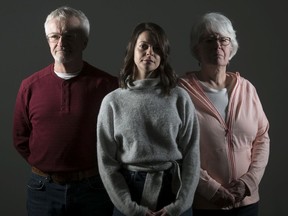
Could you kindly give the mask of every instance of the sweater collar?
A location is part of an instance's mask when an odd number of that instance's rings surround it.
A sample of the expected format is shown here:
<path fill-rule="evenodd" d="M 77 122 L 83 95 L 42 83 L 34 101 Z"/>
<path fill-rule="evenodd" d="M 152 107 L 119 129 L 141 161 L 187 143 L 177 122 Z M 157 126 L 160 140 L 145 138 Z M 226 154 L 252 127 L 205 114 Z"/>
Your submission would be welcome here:
<path fill-rule="evenodd" d="M 134 84 L 129 84 L 129 83 L 127 84 L 129 89 L 134 90 L 138 90 L 145 89 L 154 88 L 158 86 L 159 86 L 160 82 L 160 78 L 148 78 L 141 80 L 137 80 L 132 83 Z"/>

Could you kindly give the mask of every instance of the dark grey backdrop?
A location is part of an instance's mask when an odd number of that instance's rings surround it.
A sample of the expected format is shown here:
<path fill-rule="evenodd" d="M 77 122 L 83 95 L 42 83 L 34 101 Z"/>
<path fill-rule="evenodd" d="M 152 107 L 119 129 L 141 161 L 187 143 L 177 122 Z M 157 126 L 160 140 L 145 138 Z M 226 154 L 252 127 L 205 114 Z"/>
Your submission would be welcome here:
<path fill-rule="evenodd" d="M 125 48 L 132 29 L 138 22 L 151 21 L 158 23 L 165 29 L 170 39 L 172 50 L 171 60 L 174 67 L 179 74 L 189 70 L 197 68 L 197 63 L 192 58 L 189 51 L 189 33 L 192 22 L 197 16 L 210 11 L 218 11 L 223 13 L 231 19 L 237 31 L 240 47 L 238 54 L 233 58 L 229 70 L 238 71 L 256 86 L 271 125 L 270 133 L 271 139 L 271 152 L 269 164 L 260 186 L 261 200 L 261 207 L 260 216 L 283 215 L 288 215 L 286 197 L 288 193 L 286 181 L 287 149 L 285 138 L 286 128 L 284 122 L 287 118 L 287 103 L 285 103 L 287 90 L 286 82 L 287 78 L 286 70 L 287 60 L 287 23 L 288 17 L 283 5 L 284 1 L 216 0 L 147 0 L 143 1 L 137 0 L 55 0 L 43 1 L 39 0 L 19 1 L 10 0 L 0 7 L 0 13 L 1 70 L 0 89 L 0 97 L 1 101 L 0 112 L 0 166 L 1 170 L 0 183 L 0 216 L 26 216 L 25 205 L 26 182 L 29 176 L 30 171 L 29 167 L 12 146 L 12 120 L 15 98 L 21 80 L 39 69 L 51 63 L 52 59 L 44 35 L 43 23 L 48 13 L 57 6 L 68 5 L 83 10 L 91 21 L 91 36 L 85 55 L 85 60 L 117 76 L 122 61 Z"/>

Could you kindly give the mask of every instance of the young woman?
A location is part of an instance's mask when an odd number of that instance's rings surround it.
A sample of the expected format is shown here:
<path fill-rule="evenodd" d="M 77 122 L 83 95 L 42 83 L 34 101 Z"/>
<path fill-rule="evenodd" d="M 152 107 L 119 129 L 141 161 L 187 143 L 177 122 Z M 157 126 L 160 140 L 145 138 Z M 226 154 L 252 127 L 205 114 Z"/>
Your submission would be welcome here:
<path fill-rule="evenodd" d="M 103 100 L 98 118 L 97 132 L 98 140 L 98 158 L 100 175 L 115 207 L 114 214 L 123 216 L 144 215 L 150 216 L 155 215 L 192 215 L 191 207 L 196 187 L 198 183 L 200 166 L 199 151 L 199 130 L 197 116 L 191 100 L 187 92 L 183 89 L 177 86 L 177 77 L 168 61 L 170 49 L 169 42 L 165 33 L 161 27 L 153 23 L 140 23 L 134 30 L 126 51 L 123 68 L 120 74 L 120 88 L 107 95 Z"/>

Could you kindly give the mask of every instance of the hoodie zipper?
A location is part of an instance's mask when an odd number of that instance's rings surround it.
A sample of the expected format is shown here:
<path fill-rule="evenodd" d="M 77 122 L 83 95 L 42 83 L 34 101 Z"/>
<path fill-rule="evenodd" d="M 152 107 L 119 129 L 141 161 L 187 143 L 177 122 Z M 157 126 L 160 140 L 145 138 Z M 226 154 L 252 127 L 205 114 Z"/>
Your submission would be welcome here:
<path fill-rule="evenodd" d="M 234 100 L 235 89 L 236 89 L 238 85 L 237 86 L 237 81 L 233 90 L 232 90 L 228 104 L 227 119 L 227 124 L 220 114 L 214 105 L 207 96 L 197 81 L 197 77 L 194 76 L 195 84 L 197 88 L 199 93 L 200 93 L 209 109 L 215 116 L 221 124 L 223 127 L 225 131 L 225 135 L 228 145 L 228 154 L 227 156 L 230 161 L 229 166 L 230 171 L 229 178 L 229 182 L 230 182 L 235 179 L 235 159 L 234 155 L 233 136 L 232 138 L 233 132 L 232 127 L 233 121 L 233 117 L 232 119 L 233 114 Z"/>

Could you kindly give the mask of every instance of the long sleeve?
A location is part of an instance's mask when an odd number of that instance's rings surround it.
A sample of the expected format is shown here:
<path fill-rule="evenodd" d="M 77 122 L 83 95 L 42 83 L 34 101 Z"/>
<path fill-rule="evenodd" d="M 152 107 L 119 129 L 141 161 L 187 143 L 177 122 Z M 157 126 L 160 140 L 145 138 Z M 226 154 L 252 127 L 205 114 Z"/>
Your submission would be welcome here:
<path fill-rule="evenodd" d="M 249 189 L 250 195 L 257 191 L 261 180 L 264 174 L 265 169 L 268 162 L 270 149 L 270 140 L 268 132 L 269 128 L 269 123 L 265 114 L 255 88 L 253 92 L 254 94 L 254 104 L 253 108 L 257 110 L 255 112 L 258 116 L 257 120 L 258 124 L 258 128 L 256 136 L 253 141 L 252 146 L 251 163 L 248 170 L 244 175 L 239 178 L 243 180 Z"/>
<path fill-rule="evenodd" d="M 13 142 L 16 149 L 25 160 L 29 160 L 28 159 L 30 153 L 29 146 L 29 139 L 31 131 L 31 126 L 29 122 L 28 110 L 27 107 L 25 99 L 26 92 L 21 83 L 16 99 L 16 101 L 14 110 L 13 129 Z"/>

